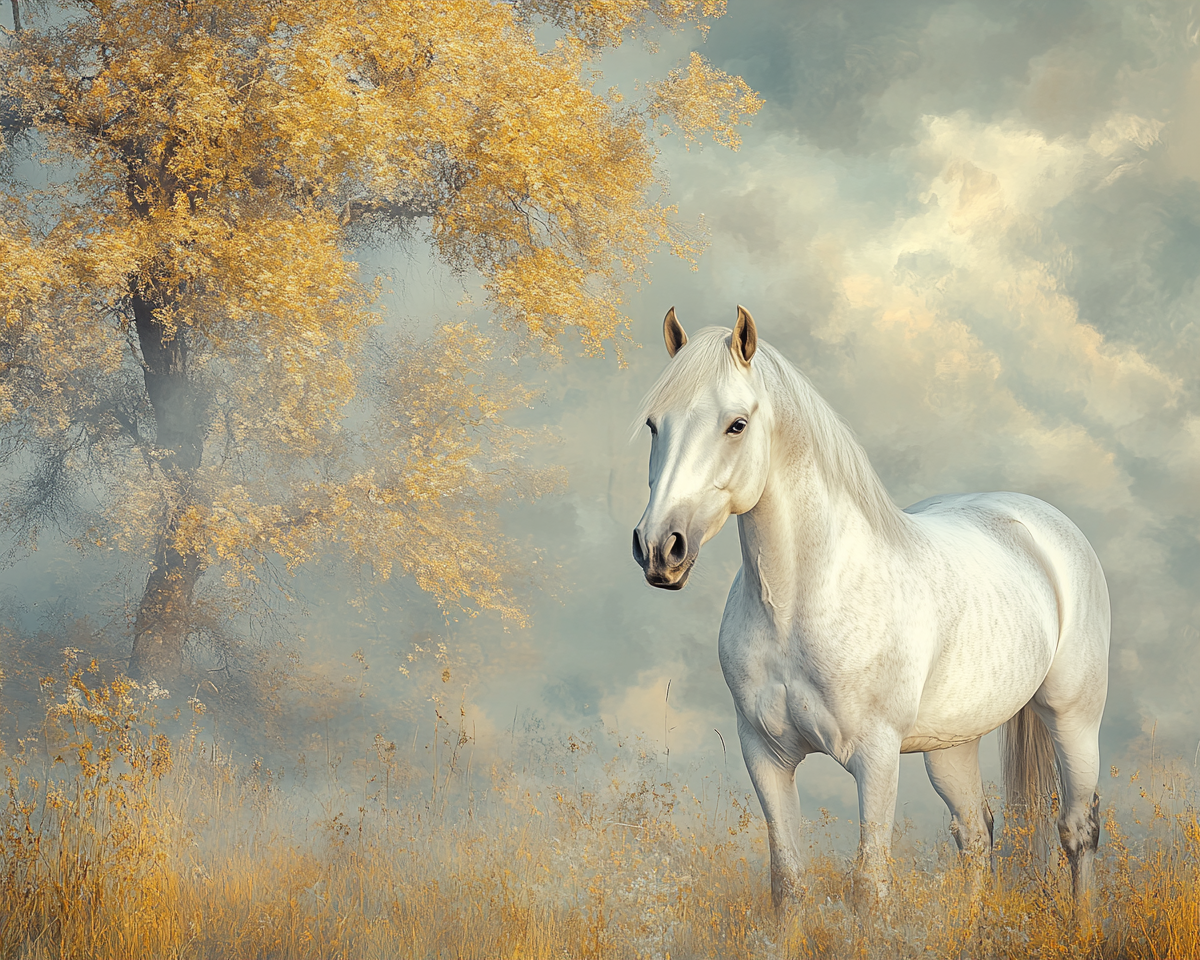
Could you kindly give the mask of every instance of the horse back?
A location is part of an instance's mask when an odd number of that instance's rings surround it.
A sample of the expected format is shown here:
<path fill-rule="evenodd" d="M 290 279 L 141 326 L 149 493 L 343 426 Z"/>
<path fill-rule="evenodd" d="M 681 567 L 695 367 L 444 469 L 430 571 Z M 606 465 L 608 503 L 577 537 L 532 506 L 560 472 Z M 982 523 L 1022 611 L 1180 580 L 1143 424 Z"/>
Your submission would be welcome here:
<path fill-rule="evenodd" d="M 1057 508 L 1035 497 L 1010 491 L 936 496 L 917 503 L 903 510 L 936 541 L 953 539 L 955 534 L 974 534 L 989 544 L 990 548 L 1034 563 L 1053 591 L 1059 641 L 1065 631 L 1087 629 L 1102 635 L 1107 646 L 1109 627 L 1109 598 L 1103 571 L 1094 550 L 1080 529 Z"/>

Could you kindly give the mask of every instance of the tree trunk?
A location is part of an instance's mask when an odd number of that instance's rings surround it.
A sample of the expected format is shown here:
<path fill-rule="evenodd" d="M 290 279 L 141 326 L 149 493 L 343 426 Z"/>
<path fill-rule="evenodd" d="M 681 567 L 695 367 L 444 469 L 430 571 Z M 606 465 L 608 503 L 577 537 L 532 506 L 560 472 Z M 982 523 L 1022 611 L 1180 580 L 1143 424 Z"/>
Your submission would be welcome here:
<path fill-rule="evenodd" d="M 154 314 L 159 305 L 135 291 L 133 297 L 134 320 L 141 350 L 147 393 L 155 414 L 156 440 L 164 481 L 174 488 L 167 493 L 168 504 L 161 519 L 153 563 L 137 613 L 129 672 L 134 679 L 172 683 L 182 670 L 184 645 L 192 625 L 193 591 L 203 569 L 202 556 L 176 550 L 175 537 L 182 514 L 194 501 L 195 474 L 200 465 L 203 442 L 203 413 L 200 395 L 190 377 L 185 327 L 167 328 Z"/>
<path fill-rule="evenodd" d="M 183 649 L 192 624 L 192 601 L 195 585 L 202 570 L 199 556 L 178 553 L 169 544 L 175 524 L 169 523 L 161 538 L 137 614 L 129 673 L 132 678 L 140 680 L 155 680 L 165 685 L 172 684 L 182 671 Z"/>

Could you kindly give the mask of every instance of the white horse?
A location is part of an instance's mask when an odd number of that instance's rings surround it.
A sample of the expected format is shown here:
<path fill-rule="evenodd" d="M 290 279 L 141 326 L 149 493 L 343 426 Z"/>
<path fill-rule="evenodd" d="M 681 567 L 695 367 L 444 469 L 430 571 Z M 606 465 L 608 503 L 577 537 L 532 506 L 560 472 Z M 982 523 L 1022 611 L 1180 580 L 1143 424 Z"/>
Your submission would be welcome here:
<path fill-rule="evenodd" d="M 797 833 L 801 819 L 794 772 L 807 753 L 826 753 L 847 769 L 857 782 L 861 830 L 858 869 L 868 891 L 884 897 L 901 753 L 923 752 L 930 781 L 950 810 L 952 834 L 963 853 L 981 865 L 992 852 L 992 815 L 984 796 L 978 762 L 979 739 L 1004 723 L 1007 803 L 1049 805 L 1057 767 L 1060 790 L 1058 828 L 1071 867 L 1075 903 L 1087 911 L 1098 835 L 1099 728 L 1106 697 L 1110 612 L 1106 582 L 1098 558 L 1081 532 L 1058 509 L 1030 496 L 1004 492 L 935 496 L 901 511 L 894 504 L 848 428 L 793 365 L 758 338 L 751 315 L 739 306 L 736 327 L 702 329 L 690 342 L 671 309 L 663 323 L 670 364 L 647 396 L 642 414 L 653 435 L 649 469 L 650 501 L 633 535 L 633 552 L 650 585 L 681 589 L 703 545 L 736 513 L 743 561 L 729 593 L 719 635 L 719 658 L 734 701 L 743 755 L 767 822 L 775 906 L 798 896 L 801 870 Z"/>

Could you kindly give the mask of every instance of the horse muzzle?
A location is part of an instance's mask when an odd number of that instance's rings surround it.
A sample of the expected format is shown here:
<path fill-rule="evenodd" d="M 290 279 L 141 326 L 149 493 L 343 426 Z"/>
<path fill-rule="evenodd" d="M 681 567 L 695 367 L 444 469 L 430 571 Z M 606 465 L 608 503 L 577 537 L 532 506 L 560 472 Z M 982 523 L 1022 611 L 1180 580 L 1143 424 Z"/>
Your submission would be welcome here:
<path fill-rule="evenodd" d="M 670 590 L 679 590 L 685 585 L 697 555 L 690 552 L 685 534 L 681 531 L 674 531 L 661 541 L 655 541 L 644 538 L 639 530 L 635 529 L 633 535 L 633 557 L 643 569 L 646 581 L 652 586 Z"/>

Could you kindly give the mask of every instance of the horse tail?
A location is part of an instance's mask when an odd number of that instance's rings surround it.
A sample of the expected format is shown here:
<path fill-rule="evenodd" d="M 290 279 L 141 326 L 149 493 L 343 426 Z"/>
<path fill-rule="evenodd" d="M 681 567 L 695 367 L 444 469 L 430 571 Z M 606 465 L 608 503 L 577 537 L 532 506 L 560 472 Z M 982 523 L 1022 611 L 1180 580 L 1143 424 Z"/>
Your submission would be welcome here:
<path fill-rule="evenodd" d="M 1000 744 L 1007 811 L 1023 821 L 1028 832 L 1030 847 L 1045 849 L 1051 840 L 1049 828 L 1052 800 L 1057 791 L 1057 779 L 1053 744 L 1049 730 L 1033 709 L 1032 703 L 1026 703 L 1001 729 Z"/>

